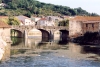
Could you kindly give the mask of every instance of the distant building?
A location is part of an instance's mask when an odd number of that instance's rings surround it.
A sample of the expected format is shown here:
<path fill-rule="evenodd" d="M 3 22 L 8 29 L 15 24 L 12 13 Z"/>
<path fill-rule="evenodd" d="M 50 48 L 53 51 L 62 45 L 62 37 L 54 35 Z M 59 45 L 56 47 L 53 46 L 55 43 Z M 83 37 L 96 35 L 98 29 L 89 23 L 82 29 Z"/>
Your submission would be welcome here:
<path fill-rule="evenodd" d="M 0 8 L 6 7 L 8 5 L 4 3 L 0 3 Z"/>
<path fill-rule="evenodd" d="M 74 37 L 81 36 L 87 32 L 99 32 L 100 28 L 100 17 L 96 17 L 84 16 L 75 16 L 75 17 L 70 19 L 69 22 L 69 35 L 70 37 Z"/>
<path fill-rule="evenodd" d="M 55 26 L 55 22 L 50 18 L 49 19 L 45 18 L 41 18 L 38 22 L 37 20 L 37 25 L 44 26 Z"/>
<path fill-rule="evenodd" d="M 52 21 L 56 22 L 60 20 L 61 19 L 57 16 L 47 16 L 46 19 L 49 20 L 51 19 Z"/>
<path fill-rule="evenodd" d="M 42 18 L 38 17 L 31 16 L 31 20 L 35 22 L 36 22 L 38 21 Z"/>
<path fill-rule="evenodd" d="M 35 23 L 36 22 L 32 21 L 32 19 L 22 15 L 18 16 L 17 17 L 20 22 L 21 21 L 20 25 L 35 25 Z"/>

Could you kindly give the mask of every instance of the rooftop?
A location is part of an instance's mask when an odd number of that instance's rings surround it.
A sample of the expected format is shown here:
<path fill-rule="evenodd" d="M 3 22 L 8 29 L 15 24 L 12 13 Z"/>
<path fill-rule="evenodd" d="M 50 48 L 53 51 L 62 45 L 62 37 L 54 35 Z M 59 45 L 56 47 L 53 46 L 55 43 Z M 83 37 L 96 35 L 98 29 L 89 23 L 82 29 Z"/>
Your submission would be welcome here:
<path fill-rule="evenodd" d="M 0 16 L 0 18 L 8 18 L 8 16 Z"/>
<path fill-rule="evenodd" d="M 39 20 L 48 20 L 46 18 L 42 18 Z"/>
<path fill-rule="evenodd" d="M 1 21 L 0 22 L 0 28 L 10 28 L 10 26 L 8 24 Z"/>
<path fill-rule="evenodd" d="M 22 15 L 18 16 L 16 16 L 17 18 L 23 20 L 28 19 L 30 18 Z"/>
<path fill-rule="evenodd" d="M 75 16 L 74 18 L 70 19 L 70 20 L 83 21 L 100 21 L 100 17 L 98 15 L 98 17 L 86 16 Z"/>

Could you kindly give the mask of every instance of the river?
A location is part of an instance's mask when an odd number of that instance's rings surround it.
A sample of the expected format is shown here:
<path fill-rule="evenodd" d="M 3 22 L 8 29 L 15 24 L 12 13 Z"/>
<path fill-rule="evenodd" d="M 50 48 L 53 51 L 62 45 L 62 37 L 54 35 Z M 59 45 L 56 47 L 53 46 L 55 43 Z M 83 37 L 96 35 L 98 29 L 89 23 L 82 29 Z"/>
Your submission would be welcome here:
<path fill-rule="evenodd" d="M 9 59 L 0 63 L 0 67 L 100 67 L 100 48 L 99 48 L 100 46 L 94 45 L 96 46 L 92 45 L 93 46 L 89 45 L 82 45 L 75 43 L 68 42 L 65 40 L 61 41 L 63 40 L 58 40 L 58 38 L 57 38 L 53 40 L 49 40 L 45 39 L 41 40 L 41 38 L 35 37 L 33 38 L 26 39 L 20 38 L 12 38 L 13 42 L 13 44 L 11 44 L 10 50 L 9 49 L 8 54 L 10 54 L 10 57 Z M 9 52 L 10 51 L 10 53 Z"/>

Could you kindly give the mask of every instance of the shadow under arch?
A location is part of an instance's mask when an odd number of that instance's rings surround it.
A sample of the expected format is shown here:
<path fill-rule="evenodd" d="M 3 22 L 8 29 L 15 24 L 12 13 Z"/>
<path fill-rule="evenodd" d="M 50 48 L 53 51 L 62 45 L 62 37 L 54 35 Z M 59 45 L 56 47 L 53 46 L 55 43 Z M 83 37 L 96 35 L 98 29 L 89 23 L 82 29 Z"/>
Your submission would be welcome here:
<path fill-rule="evenodd" d="M 59 30 L 60 32 L 60 39 L 58 43 L 58 44 L 65 45 L 69 42 L 69 31 L 67 30 Z"/>
<path fill-rule="evenodd" d="M 22 31 L 14 29 L 11 29 L 11 37 L 16 37 L 20 38 L 24 37 L 24 33 Z"/>
<path fill-rule="evenodd" d="M 49 41 L 49 32 L 47 30 L 44 30 L 44 29 L 35 29 L 36 28 L 32 29 L 28 32 L 28 35 L 30 35 L 29 38 L 32 38 L 32 36 L 34 36 L 36 35 L 41 38 L 41 41 L 48 42 Z M 36 33 L 36 31 L 38 32 Z M 33 30 L 33 31 L 32 31 Z M 33 33 L 32 33 L 33 32 Z M 39 34 L 39 35 L 38 35 Z"/>
<path fill-rule="evenodd" d="M 48 42 L 50 37 L 50 35 L 48 31 L 42 29 L 38 29 L 42 32 L 42 42 Z"/>

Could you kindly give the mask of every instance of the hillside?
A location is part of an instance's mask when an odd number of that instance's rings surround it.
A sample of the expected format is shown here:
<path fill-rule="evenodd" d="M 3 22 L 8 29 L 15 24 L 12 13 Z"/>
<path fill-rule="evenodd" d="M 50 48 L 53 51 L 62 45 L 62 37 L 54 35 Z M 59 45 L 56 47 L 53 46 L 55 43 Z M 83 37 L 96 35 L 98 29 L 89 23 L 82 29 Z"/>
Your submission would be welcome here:
<path fill-rule="evenodd" d="M 71 16 L 78 15 L 93 16 L 98 16 L 98 14 L 94 13 L 90 13 L 85 10 L 84 10 L 81 8 L 77 8 L 73 9 L 69 7 L 65 6 L 56 5 L 50 4 L 45 3 L 34 0 L 0 0 L 0 2 L 6 3 L 8 5 L 4 8 L 1 8 L 0 13 L 0 15 L 9 15 L 7 16 L 12 15 L 21 15 L 19 14 L 29 16 L 29 17 L 33 14 L 38 16 L 45 15 L 43 16 L 50 15 L 58 15 L 56 16 L 66 15 Z"/>

